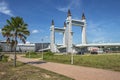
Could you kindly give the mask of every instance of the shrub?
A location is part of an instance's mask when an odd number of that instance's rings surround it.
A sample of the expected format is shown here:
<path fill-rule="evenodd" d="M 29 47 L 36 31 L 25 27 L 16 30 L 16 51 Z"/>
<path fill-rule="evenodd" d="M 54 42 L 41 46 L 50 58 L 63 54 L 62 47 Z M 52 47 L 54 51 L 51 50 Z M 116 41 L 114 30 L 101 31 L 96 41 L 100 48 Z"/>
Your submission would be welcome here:
<path fill-rule="evenodd" d="M 35 58 L 39 55 L 35 52 L 27 52 L 25 56 L 28 58 Z"/>
<path fill-rule="evenodd" d="M 49 51 L 45 53 L 44 54 L 44 55 L 49 56 L 53 56 L 55 54 L 53 52 Z"/>
<path fill-rule="evenodd" d="M 1 55 L 0 56 L 0 61 L 4 62 L 8 62 L 8 60 L 9 56 Z"/>
<path fill-rule="evenodd" d="M 35 52 L 28 52 L 27 51 L 26 56 L 32 55 L 30 56 L 34 55 L 37 55 L 37 53 Z"/>
<path fill-rule="evenodd" d="M 8 62 L 8 60 L 9 56 L 4 56 L 3 54 L 3 58 L 2 61 L 4 62 Z"/>

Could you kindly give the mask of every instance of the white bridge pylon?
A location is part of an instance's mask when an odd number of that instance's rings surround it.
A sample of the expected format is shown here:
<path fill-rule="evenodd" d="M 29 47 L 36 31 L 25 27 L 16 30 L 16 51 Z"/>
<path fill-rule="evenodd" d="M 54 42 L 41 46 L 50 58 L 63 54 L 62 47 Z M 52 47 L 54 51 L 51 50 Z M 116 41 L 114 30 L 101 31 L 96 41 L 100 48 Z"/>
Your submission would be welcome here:
<path fill-rule="evenodd" d="M 59 52 L 59 50 L 58 50 L 56 45 L 55 44 L 55 32 L 59 32 L 63 33 L 63 46 L 66 47 L 66 52 L 70 53 L 74 50 L 72 50 L 73 44 L 73 35 L 72 26 L 80 26 L 82 29 L 82 44 L 87 44 L 86 33 L 86 21 L 84 13 L 82 15 L 82 19 L 80 20 L 72 19 L 72 16 L 70 10 L 68 10 L 68 15 L 66 21 L 65 23 L 64 21 L 64 28 L 57 28 L 54 26 L 54 22 L 52 19 L 52 24 L 50 29 L 51 31 L 51 38 L 50 36 L 51 39 L 50 48 L 52 52 Z"/>

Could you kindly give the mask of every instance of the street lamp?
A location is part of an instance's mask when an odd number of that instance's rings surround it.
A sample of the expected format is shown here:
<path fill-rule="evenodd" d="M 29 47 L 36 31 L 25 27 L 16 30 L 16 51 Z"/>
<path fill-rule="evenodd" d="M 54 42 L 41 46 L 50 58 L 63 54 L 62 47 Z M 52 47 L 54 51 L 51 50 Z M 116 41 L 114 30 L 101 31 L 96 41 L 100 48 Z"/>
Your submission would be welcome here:
<path fill-rule="evenodd" d="M 44 46 L 43 41 L 47 39 L 48 37 L 49 36 L 44 36 L 46 37 L 41 39 L 42 43 L 42 61 L 44 58 L 43 50 Z"/>
<path fill-rule="evenodd" d="M 72 48 L 71 59 L 71 64 L 73 64 L 73 59 L 74 61 L 73 56 L 73 46 Z"/>

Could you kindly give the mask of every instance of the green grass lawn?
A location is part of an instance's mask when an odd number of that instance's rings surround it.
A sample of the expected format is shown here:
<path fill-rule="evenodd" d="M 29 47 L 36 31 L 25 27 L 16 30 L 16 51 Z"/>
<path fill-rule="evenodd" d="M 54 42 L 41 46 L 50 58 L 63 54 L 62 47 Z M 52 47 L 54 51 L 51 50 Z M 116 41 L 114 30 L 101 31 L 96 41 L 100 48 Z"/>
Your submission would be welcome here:
<path fill-rule="evenodd" d="M 120 71 L 120 54 L 113 53 L 115 54 L 106 54 L 92 55 L 89 54 L 85 55 L 74 55 L 74 65 L 77 65 L 90 67 L 99 68 L 112 70 L 116 71 Z M 61 63 L 70 64 L 71 62 L 71 55 L 44 55 L 44 60 L 47 61 Z M 41 57 L 40 52 L 39 54 L 33 56 L 32 54 L 31 57 L 32 58 L 40 58 Z"/>
<path fill-rule="evenodd" d="M 74 55 L 74 65 L 78 65 L 82 66 L 93 67 L 97 68 L 108 69 L 116 71 L 120 71 L 120 55 L 114 54 L 110 55 L 81 55 L 83 56 L 79 55 Z M 61 63 L 70 64 L 71 58 L 71 56 L 69 55 L 56 55 L 52 56 L 44 56 L 44 60 L 53 62 L 57 62 Z"/>
<path fill-rule="evenodd" d="M 73 80 L 73 79 L 60 75 L 46 70 L 39 68 L 35 67 L 25 64 L 18 62 L 17 63 L 17 67 L 15 67 L 17 68 L 13 67 L 13 62 L 0 62 L 0 80 Z"/>

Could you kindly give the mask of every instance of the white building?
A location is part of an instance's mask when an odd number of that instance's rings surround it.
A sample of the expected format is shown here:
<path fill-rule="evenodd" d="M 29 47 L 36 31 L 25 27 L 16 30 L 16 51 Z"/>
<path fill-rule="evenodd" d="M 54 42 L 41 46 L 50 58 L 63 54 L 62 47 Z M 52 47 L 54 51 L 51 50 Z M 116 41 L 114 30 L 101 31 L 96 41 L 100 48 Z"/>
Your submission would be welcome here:
<path fill-rule="evenodd" d="M 24 43 L 19 43 L 17 46 L 16 50 L 22 52 L 35 51 L 35 44 L 34 43 L 30 43 L 22 44 Z"/>

